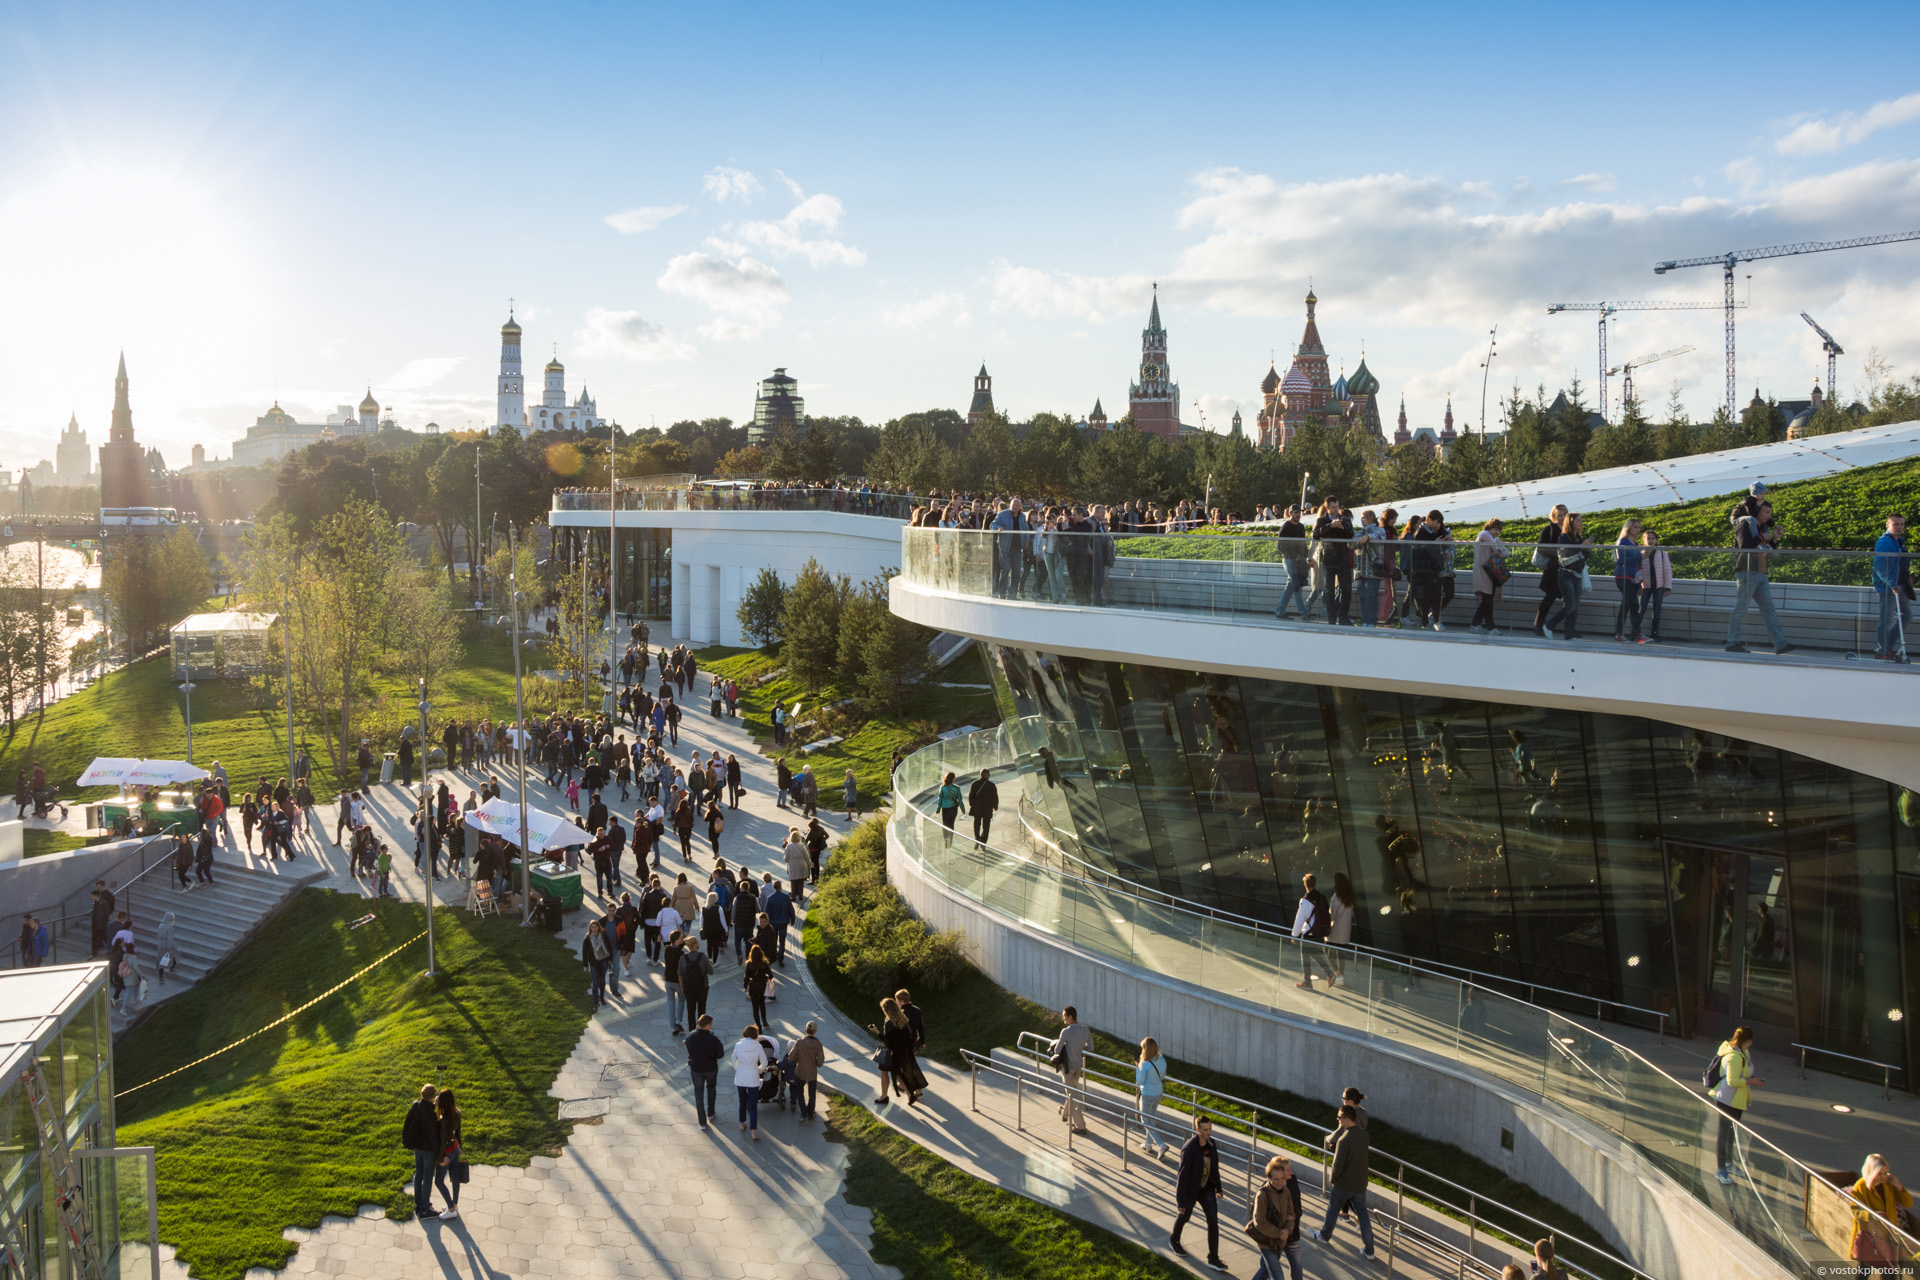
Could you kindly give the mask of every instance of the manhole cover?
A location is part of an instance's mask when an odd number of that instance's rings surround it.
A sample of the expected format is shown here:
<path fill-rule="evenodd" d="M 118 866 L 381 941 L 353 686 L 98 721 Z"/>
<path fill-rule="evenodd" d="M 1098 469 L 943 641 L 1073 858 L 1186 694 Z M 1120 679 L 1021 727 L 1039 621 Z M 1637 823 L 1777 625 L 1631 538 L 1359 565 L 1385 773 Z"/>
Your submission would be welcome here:
<path fill-rule="evenodd" d="M 561 1101 L 559 1108 L 559 1118 L 565 1120 L 581 1120 L 605 1117 L 610 1110 L 610 1101 L 603 1097 Z"/>
<path fill-rule="evenodd" d="M 647 1062 L 635 1060 L 611 1060 L 603 1063 L 601 1079 L 645 1079 L 649 1077 L 651 1069 Z"/>

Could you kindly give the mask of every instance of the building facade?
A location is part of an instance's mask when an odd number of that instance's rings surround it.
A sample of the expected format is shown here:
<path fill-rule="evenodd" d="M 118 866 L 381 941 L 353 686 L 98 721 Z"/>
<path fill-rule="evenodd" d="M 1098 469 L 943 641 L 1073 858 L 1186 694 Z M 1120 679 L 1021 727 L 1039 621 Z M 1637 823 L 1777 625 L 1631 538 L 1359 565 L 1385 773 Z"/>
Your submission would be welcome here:
<path fill-rule="evenodd" d="M 496 427 L 510 426 L 523 431 L 527 426 L 520 350 L 522 330 L 510 311 L 509 320 L 502 325 L 496 404 Z"/>
<path fill-rule="evenodd" d="M 1143 331 L 1141 358 L 1137 377 L 1129 388 L 1129 409 L 1136 428 L 1171 441 L 1179 438 L 1181 434 L 1179 386 L 1172 380 L 1168 360 L 1168 342 L 1158 308 L 1156 284 L 1148 325 Z"/>
<path fill-rule="evenodd" d="M 369 387 L 360 405 L 341 404 L 320 423 L 303 423 L 282 408 L 276 400 L 267 412 L 259 416 L 243 437 L 233 441 L 232 461 L 233 465 L 268 465 L 313 445 L 356 436 L 372 436 L 383 424 L 380 405 L 372 395 Z"/>
<path fill-rule="evenodd" d="M 509 426 L 521 431 L 573 430 L 590 431 L 605 430 L 608 422 L 597 413 L 597 405 L 585 387 L 571 404 L 567 401 L 565 386 L 565 368 L 556 355 L 545 367 L 541 400 L 531 410 L 527 408 L 521 354 L 523 330 L 511 313 L 501 330 L 501 348 L 497 381 L 495 428 Z"/>
<path fill-rule="evenodd" d="M 1281 376 L 1273 364 L 1260 384 L 1262 403 L 1257 442 L 1261 447 L 1284 451 L 1300 428 L 1310 423 L 1365 432 L 1378 449 L 1385 450 L 1387 440 L 1378 406 L 1380 384 L 1363 357 L 1353 376 L 1330 377 L 1330 361 L 1317 326 L 1317 298 L 1311 288 L 1305 298 L 1306 320 L 1287 375 Z"/>
<path fill-rule="evenodd" d="M 69 424 L 62 430 L 56 450 L 56 482 L 62 486 L 77 487 L 95 483 L 96 477 L 92 469 L 92 456 L 85 432 L 77 425 L 77 415 L 70 415 Z"/>
<path fill-rule="evenodd" d="M 983 362 L 979 372 L 975 377 L 972 398 L 967 416 L 967 422 L 970 427 L 979 425 L 984 419 L 995 412 L 992 390 L 992 381 Z"/>
<path fill-rule="evenodd" d="M 109 440 L 100 447 L 99 471 L 102 507 L 127 507 L 152 505 L 148 498 L 146 455 L 136 441 L 130 407 L 129 384 L 123 352 L 115 378 L 115 398 L 110 420 Z"/>
<path fill-rule="evenodd" d="M 798 433 L 804 431 L 806 422 L 803 399 L 798 392 L 798 382 L 783 367 L 775 369 L 772 375 L 760 382 L 752 420 L 748 429 L 749 446 L 769 446 L 784 426 Z"/>

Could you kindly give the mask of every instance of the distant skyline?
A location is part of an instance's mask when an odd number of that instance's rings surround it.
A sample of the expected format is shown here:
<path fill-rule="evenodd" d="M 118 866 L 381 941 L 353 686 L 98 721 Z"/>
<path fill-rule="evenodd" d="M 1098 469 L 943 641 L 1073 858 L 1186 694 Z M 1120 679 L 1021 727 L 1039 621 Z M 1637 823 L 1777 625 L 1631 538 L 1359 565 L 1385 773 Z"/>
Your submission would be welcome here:
<path fill-rule="evenodd" d="M 964 410 L 983 359 L 1004 412 L 1123 415 L 1154 281 L 1187 421 L 1225 431 L 1236 407 L 1252 419 L 1270 356 L 1286 369 L 1311 281 L 1334 370 L 1369 361 L 1390 433 L 1403 394 L 1412 427 L 1437 427 L 1450 392 L 1459 428 L 1477 424 L 1487 330 L 1500 326 L 1491 392 L 1596 380 L 1593 317 L 1545 314 L 1548 303 L 1647 298 L 1719 300 L 1717 270 L 1653 275 L 1654 261 L 1767 244 L 1920 229 L 1920 76 L 1905 53 L 1920 30 L 1914 6 L 1614 8 L 1598 34 L 1591 13 L 1512 5 L 1466 9 L 1239 5 L 778 9 L 771 7 L 191 4 L 0 5 L 0 466 L 49 459 L 70 413 L 101 444 L 123 348 L 139 437 L 180 467 L 196 442 L 219 458 L 273 402 L 312 422 L 371 391 L 408 428 L 491 423 L 500 326 L 516 298 L 531 389 L 550 354 L 624 427 L 751 413 L 755 383 L 783 365 L 814 411 L 878 421 L 930 407 Z M 1863 361 L 1876 348 L 1898 377 L 1920 372 L 1920 243 L 1743 265 L 1739 391 L 1803 399 L 1826 366 L 1805 309 L 1844 344 L 1841 395 L 1864 394 Z M 1613 333 L 1611 362 L 1689 343 L 1698 349 L 1641 374 L 1639 392 L 1657 413 L 1675 382 L 1696 420 L 1722 399 L 1721 315 L 1712 311 L 1623 315 Z"/>

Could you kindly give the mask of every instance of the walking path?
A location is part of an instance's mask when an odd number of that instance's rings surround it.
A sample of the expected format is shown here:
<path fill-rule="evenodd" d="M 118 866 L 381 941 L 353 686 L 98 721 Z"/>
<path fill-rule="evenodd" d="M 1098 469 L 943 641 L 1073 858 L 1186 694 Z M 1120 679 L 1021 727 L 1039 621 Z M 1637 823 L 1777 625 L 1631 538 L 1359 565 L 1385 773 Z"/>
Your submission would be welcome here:
<path fill-rule="evenodd" d="M 568 1117 L 583 1117 L 558 1157 L 536 1157 L 527 1169 L 474 1167 L 457 1219 L 396 1223 L 376 1208 L 284 1235 L 300 1244 L 286 1270 L 314 1275 L 436 1275 L 472 1280 L 500 1277 L 606 1276 L 874 1278 L 899 1274 L 870 1261 L 870 1211 L 846 1203 L 841 1193 L 847 1149 L 826 1139 L 824 1127 L 771 1104 L 760 1111 L 762 1139 L 751 1142 L 733 1121 L 735 1101 L 722 1079 L 719 1123 L 705 1132 L 696 1127 L 681 1040 L 672 1035 L 658 968 L 644 968 L 622 980 L 623 997 L 595 1015 L 550 1091 Z M 877 1112 L 897 1130 L 975 1175 L 1093 1222 L 1163 1254 L 1171 1220 L 1173 1161 L 1133 1161 L 1122 1170 L 1116 1130 L 1098 1118 L 1070 1152 L 1053 1107 L 1026 1099 L 1024 1132 L 1015 1126 L 1011 1087 L 983 1080 L 975 1113 L 965 1075 L 926 1063 L 932 1089 L 917 1108 L 894 1104 Z M 730 810 L 720 852 L 731 865 L 775 873 L 791 815 L 774 803 L 771 762 L 759 756 L 742 724 L 687 715 L 673 759 L 684 765 L 691 750 L 732 752 L 741 759 L 748 792 L 739 811 Z M 875 1094 L 871 1037 L 839 1014 L 808 982 L 796 924 L 787 968 L 777 971 L 770 1029 L 784 1047 L 813 1019 L 829 1056 L 821 1084 L 867 1104 Z M 332 806 L 322 806 L 301 838 L 299 859 L 271 863 L 223 844 L 217 857 L 278 877 L 322 876 L 321 886 L 370 897 L 372 888 L 348 874 L 345 851 L 332 847 Z M 398 786 L 374 786 L 369 812 L 395 853 L 394 892 L 405 901 L 423 902 L 425 885 L 411 864 L 410 802 Z M 752 1015 L 729 947 L 714 976 L 709 1004 L 717 1033 L 730 1044 Z M 1343 1226 L 1334 1246 L 1305 1245 L 1309 1272 L 1335 1280 L 1385 1269 L 1362 1262 L 1352 1226 Z M 1232 1188 L 1221 1206 L 1222 1250 L 1234 1275 L 1249 1276 L 1258 1263 L 1242 1231 L 1245 1195 Z M 662 871 L 686 869 L 703 890 L 712 859 L 701 838 L 692 866 L 667 856 Z M 529 803 L 565 812 L 564 798 L 536 776 L 529 777 Z M 1323 1214 L 1315 1168 L 1298 1165 L 1311 1223 Z M 589 913 L 576 911 L 556 941 L 578 951 Z M 1394 1271 L 1439 1276 L 1429 1262 L 1400 1251 Z M 1204 1220 L 1185 1235 L 1197 1267 L 1205 1255 Z M 439 901 L 457 910 L 465 901 L 460 884 L 440 882 Z M 479 784 L 479 771 L 455 771 L 456 795 Z M 164 1273 L 183 1278 L 187 1269 L 162 1245 Z M 409 1183 L 411 1171 L 395 1150 L 395 1185 Z M 822 778 L 822 796 L 838 797 L 838 779 Z M 837 839 L 848 828 L 843 815 L 826 823 Z M 510 798 L 514 777 L 498 769 Z M 485 1107 L 468 1099 L 469 1116 Z"/>

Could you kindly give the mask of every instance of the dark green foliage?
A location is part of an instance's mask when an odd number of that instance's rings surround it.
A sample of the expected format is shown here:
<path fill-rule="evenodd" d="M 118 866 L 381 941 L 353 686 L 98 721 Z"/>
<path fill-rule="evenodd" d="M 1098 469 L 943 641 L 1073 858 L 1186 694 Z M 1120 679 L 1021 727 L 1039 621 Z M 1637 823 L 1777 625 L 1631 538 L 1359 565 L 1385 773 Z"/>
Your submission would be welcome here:
<path fill-rule="evenodd" d="M 754 581 L 743 595 L 736 614 L 743 632 L 762 646 L 772 643 L 778 637 L 785 603 L 786 590 L 777 573 L 769 567 L 763 567 Z"/>
<path fill-rule="evenodd" d="M 918 919 L 886 877 L 885 818 L 866 821 L 836 845 L 821 874 L 818 890 L 808 906 L 808 935 L 818 926 L 822 943 L 815 968 L 824 966 L 858 992 L 876 999 L 904 986 L 926 991 L 943 991 L 970 969 L 964 957 L 959 931 L 936 933 Z"/>
<path fill-rule="evenodd" d="M 789 671 L 808 690 L 828 688 L 834 683 L 836 665 L 839 655 L 841 615 L 853 590 L 847 575 L 829 576 L 814 559 L 810 558 L 786 593 L 780 621 L 783 649 Z"/>

